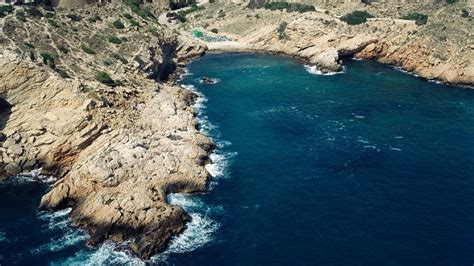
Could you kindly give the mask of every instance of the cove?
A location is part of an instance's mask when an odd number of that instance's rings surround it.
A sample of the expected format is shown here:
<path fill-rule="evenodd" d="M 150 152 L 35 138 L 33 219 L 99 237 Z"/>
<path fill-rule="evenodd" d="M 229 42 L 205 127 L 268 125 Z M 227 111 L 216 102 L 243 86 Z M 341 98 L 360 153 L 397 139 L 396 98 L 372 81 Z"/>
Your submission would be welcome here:
<path fill-rule="evenodd" d="M 221 225 L 212 235 L 212 240 L 191 252 L 171 255 L 168 260 L 171 264 L 184 265 L 435 265 L 467 265 L 473 262 L 474 209 L 474 91 L 429 82 L 376 62 L 345 60 L 346 73 L 329 76 L 311 74 L 300 61 L 272 55 L 241 53 L 208 54 L 188 65 L 189 72 L 180 83 L 191 86 L 206 98 L 199 115 L 202 121 L 202 130 L 210 135 L 218 145 L 214 170 L 217 177 L 209 193 L 198 198 L 207 206 L 203 212 Z M 216 85 L 201 84 L 203 76 L 221 80 Z M 218 206 L 220 211 L 208 211 Z"/>
<path fill-rule="evenodd" d="M 329 76 L 316 75 L 300 61 L 280 56 L 243 53 L 208 54 L 189 64 L 188 74 L 179 82 L 201 95 L 196 104 L 201 130 L 215 140 L 217 148 L 208 169 L 215 176 L 206 195 L 170 195 L 170 203 L 182 205 L 192 218 L 185 232 L 171 241 L 168 250 L 152 258 L 151 264 L 192 265 L 470 265 L 474 259 L 474 150 L 474 91 L 429 82 L 374 62 L 345 60 L 346 73 Z M 73 227 L 67 210 L 51 213 L 38 211 L 36 206 L 49 185 L 18 177 L 0 184 L 0 264 L 33 265 L 137 265 L 145 264 L 110 242 L 94 247 L 86 246 L 87 234 Z M 204 84 L 199 81 L 205 76 L 219 80 L 217 84 Z"/>

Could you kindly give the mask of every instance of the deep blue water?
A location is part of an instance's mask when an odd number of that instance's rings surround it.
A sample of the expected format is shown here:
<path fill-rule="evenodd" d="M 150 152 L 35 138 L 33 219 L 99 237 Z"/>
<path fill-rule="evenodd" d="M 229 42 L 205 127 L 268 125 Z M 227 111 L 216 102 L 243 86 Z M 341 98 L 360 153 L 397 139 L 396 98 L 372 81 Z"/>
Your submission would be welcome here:
<path fill-rule="evenodd" d="M 216 176 L 208 194 L 191 196 L 175 195 L 170 197 L 171 203 L 183 205 L 192 215 L 193 220 L 183 235 L 173 240 L 167 252 L 156 257 L 153 261 L 179 265 L 472 265 L 474 261 L 474 124 L 474 91 L 429 82 L 374 62 L 345 60 L 346 73 L 329 76 L 311 74 L 300 61 L 271 55 L 234 53 L 230 54 L 211 54 L 193 62 L 188 66 L 189 74 L 180 83 L 193 86 L 202 96 L 197 106 L 200 110 L 201 128 L 217 142 L 218 148 L 212 157 L 216 163 L 208 168 Z M 138 262 L 108 244 L 92 249 L 85 246 L 86 234 L 71 228 L 66 212 L 52 214 L 37 212 L 36 207 L 46 187 L 26 181 L 0 185 L 0 264 L 112 264 Z M 200 84 L 199 79 L 204 76 L 220 79 L 216 85 Z"/>
<path fill-rule="evenodd" d="M 222 154 L 234 152 L 226 177 L 218 180 L 218 186 L 203 198 L 209 206 L 222 206 L 223 213 L 214 217 L 221 225 L 212 242 L 193 252 L 174 257 L 172 261 L 178 264 L 213 265 L 235 264 L 240 265 L 295 264 L 340 265 L 473 265 L 474 255 L 474 91 L 432 83 L 377 63 L 346 60 L 346 73 L 332 76 L 311 75 L 301 62 L 287 58 L 268 55 L 242 54 L 213 54 L 191 63 L 183 83 L 192 85 L 208 99 L 201 115 L 217 127 L 209 131 L 215 139 L 232 143 L 217 151 Z M 221 79 L 215 86 L 198 83 L 201 76 Z"/>

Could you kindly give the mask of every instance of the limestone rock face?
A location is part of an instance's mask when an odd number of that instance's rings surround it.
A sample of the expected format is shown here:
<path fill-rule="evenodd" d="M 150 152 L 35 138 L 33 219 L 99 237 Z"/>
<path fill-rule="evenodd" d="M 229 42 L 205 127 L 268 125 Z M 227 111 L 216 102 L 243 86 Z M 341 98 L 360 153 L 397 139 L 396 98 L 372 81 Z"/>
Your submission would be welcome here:
<path fill-rule="evenodd" d="M 267 10 L 263 8 L 253 10 L 241 5 L 229 4 L 215 8 L 211 5 L 191 21 L 188 26 L 211 25 L 219 30 L 219 34 L 233 37 L 234 41 L 231 45 L 225 42 L 220 45 L 216 43 L 208 43 L 210 48 L 218 50 L 228 50 L 236 46 L 240 50 L 263 51 L 288 55 L 303 59 L 315 66 L 322 72 L 341 71 L 340 61 L 347 57 L 355 57 L 380 61 L 415 73 L 424 78 L 440 80 L 447 83 L 474 86 L 473 63 L 474 53 L 472 41 L 472 18 L 460 18 L 459 10 L 472 8 L 467 1 L 458 1 L 456 5 L 447 5 L 443 2 L 429 1 L 405 1 L 402 6 L 392 1 L 371 1 L 369 5 L 361 1 L 301 1 L 302 2 L 316 5 L 316 11 L 306 13 Z M 340 20 L 340 17 L 354 10 L 364 10 L 375 17 L 359 25 L 350 25 Z M 428 15 L 429 19 L 427 25 L 418 25 L 412 21 L 400 19 L 399 18 L 415 10 Z M 209 15 L 220 10 L 226 13 L 225 19 L 215 18 Z"/>
<path fill-rule="evenodd" d="M 18 31 L 14 15 L 0 20 L 0 38 L 4 38 L 5 45 L 0 46 L 0 82 L 2 134 L 0 134 L 0 179 L 39 168 L 46 174 L 54 175 L 58 180 L 41 199 L 40 208 L 50 210 L 72 207 L 71 216 L 75 224 L 89 231 L 91 244 L 96 244 L 108 239 L 119 242 L 128 242 L 133 254 L 146 259 L 165 248 L 171 237 L 183 231 L 190 218 L 181 207 L 168 205 L 166 196 L 171 192 L 202 192 L 206 190 L 209 175 L 204 166 L 208 154 L 213 146 L 212 142 L 198 131 L 192 104 L 197 95 L 173 83 L 176 71 L 184 60 L 202 55 L 207 49 L 185 36 L 179 36 L 157 25 L 152 34 L 145 28 L 132 28 L 114 33 L 128 39 L 128 43 L 119 48 L 111 44 L 107 51 L 90 56 L 80 49 L 81 42 L 71 42 L 78 34 L 61 28 L 50 30 L 51 37 L 37 36 L 23 36 L 23 31 Z M 69 53 L 56 56 L 56 65 L 54 69 L 29 57 L 29 52 L 16 49 L 25 42 L 35 43 L 29 37 L 43 41 L 43 47 L 68 46 Z M 105 21 L 111 21 L 125 12 L 130 12 L 127 6 L 113 4 L 100 7 L 89 6 L 76 12 L 84 18 L 98 12 Z M 85 43 L 91 34 L 106 30 L 107 34 L 111 31 L 107 23 L 91 25 L 84 19 L 80 23 L 87 23 L 79 34 Z M 109 73 L 115 81 L 123 81 L 113 87 L 107 86 L 95 80 L 95 74 L 99 70 Z M 38 25 L 47 21 L 29 19 L 20 26 L 36 35 Z M 63 78 L 55 72 L 64 68 L 72 77 Z M 59 9 L 56 13 L 56 20 L 65 15 Z M 134 14 L 136 20 L 145 25 L 144 20 Z M 104 64 L 110 57 L 116 60 Z"/>

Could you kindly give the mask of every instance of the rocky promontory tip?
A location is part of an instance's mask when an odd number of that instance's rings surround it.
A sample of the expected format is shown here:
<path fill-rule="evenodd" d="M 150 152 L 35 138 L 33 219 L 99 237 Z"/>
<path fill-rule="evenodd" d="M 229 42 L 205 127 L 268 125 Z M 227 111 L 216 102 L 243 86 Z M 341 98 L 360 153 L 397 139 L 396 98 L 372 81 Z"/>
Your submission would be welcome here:
<path fill-rule="evenodd" d="M 122 14 L 130 11 L 129 7 L 119 4 L 110 4 L 101 7 L 90 6 L 77 9 L 77 16 L 81 18 L 71 22 L 67 12 L 57 11 L 54 18 L 59 23 L 68 23 L 82 31 L 71 31 L 69 27 L 54 27 L 46 20 L 32 17 L 21 23 L 13 15 L 0 19 L 2 45 L 0 49 L 0 87 L 3 125 L 0 151 L 2 178 L 40 168 L 44 174 L 52 175 L 58 179 L 42 198 L 39 207 L 51 211 L 72 207 L 71 217 L 75 225 L 85 229 L 90 234 L 89 243 L 97 244 L 107 240 L 126 242 L 132 252 L 140 258 L 147 259 L 165 248 L 170 239 L 184 230 L 190 218 L 180 206 L 169 205 L 167 195 L 171 193 L 206 192 L 209 176 L 204 166 L 209 160 L 208 155 L 213 146 L 211 140 L 199 132 L 192 104 L 196 98 L 195 93 L 174 84 L 177 68 L 186 60 L 203 54 L 207 48 L 186 37 L 177 35 L 159 26 L 147 26 L 154 20 L 133 14 L 128 21 L 122 21 L 124 29 L 116 27 L 114 21 Z M 38 31 L 39 24 L 46 32 Z"/>

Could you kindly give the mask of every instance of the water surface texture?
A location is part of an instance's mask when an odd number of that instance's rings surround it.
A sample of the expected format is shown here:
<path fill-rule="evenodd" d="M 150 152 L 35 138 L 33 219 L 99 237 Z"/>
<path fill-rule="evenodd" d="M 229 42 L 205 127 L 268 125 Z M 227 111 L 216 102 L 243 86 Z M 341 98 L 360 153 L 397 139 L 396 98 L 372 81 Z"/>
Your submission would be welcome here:
<path fill-rule="evenodd" d="M 191 63 L 181 83 L 202 95 L 196 104 L 201 130 L 213 137 L 218 147 L 208 168 L 215 177 L 206 195 L 170 195 L 169 202 L 183 206 L 191 215 L 192 221 L 184 233 L 173 240 L 165 252 L 154 257 L 152 262 L 174 265 L 471 265 L 474 261 L 474 112 L 474 91 L 432 83 L 375 62 L 345 60 L 346 71 L 342 74 L 323 76 L 296 60 L 283 57 L 257 54 L 233 53 L 208 55 Z M 138 264 L 142 263 L 108 242 L 95 248 L 86 247 L 87 234 L 71 227 L 68 210 L 52 213 L 38 212 L 36 207 L 47 186 L 25 180 L 16 180 L 0 185 L 0 264 L 39 265 L 69 265 Z M 212 85 L 199 82 L 203 76 L 216 79 L 219 83 Z"/>
<path fill-rule="evenodd" d="M 199 116 L 214 126 L 204 123 L 205 129 L 222 147 L 217 151 L 228 159 L 227 171 L 212 191 L 202 198 L 209 206 L 222 206 L 222 212 L 213 218 L 221 224 L 210 243 L 196 251 L 169 258 L 176 264 L 222 265 L 227 264 L 250 265 L 282 264 L 357 265 L 472 265 L 474 258 L 474 91 L 432 83 L 375 62 L 346 60 L 346 73 L 329 76 L 316 75 L 299 61 L 278 56 L 247 54 L 213 54 L 189 64 L 189 73 L 182 82 L 193 86 L 208 99 Z M 199 79 L 204 76 L 221 80 L 215 85 L 200 84 Z"/>

